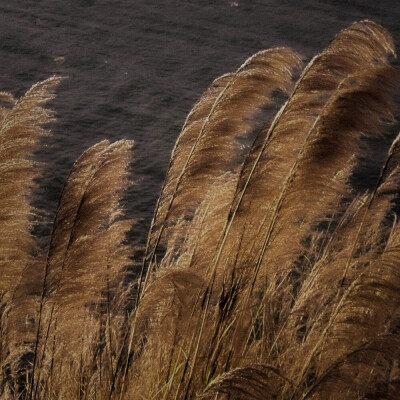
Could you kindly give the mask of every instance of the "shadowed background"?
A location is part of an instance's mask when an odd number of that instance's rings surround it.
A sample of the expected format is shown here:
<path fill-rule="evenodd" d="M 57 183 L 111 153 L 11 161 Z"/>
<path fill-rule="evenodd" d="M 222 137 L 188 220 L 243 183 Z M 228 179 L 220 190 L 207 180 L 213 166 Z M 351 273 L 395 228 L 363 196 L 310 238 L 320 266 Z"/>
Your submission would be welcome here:
<path fill-rule="evenodd" d="M 309 57 L 323 49 L 338 31 L 356 20 L 371 19 L 389 29 L 398 47 L 400 43 L 400 6 L 397 1 L 382 1 L 377 4 L 371 0 L 301 1 L 268 0 L 262 1 L 160 0 L 18 0 L 11 2 L 2 0 L 0 4 L 1 31 L 0 50 L 1 89 L 20 96 L 33 84 L 54 74 L 68 77 L 57 90 L 57 97 L 50 105 L 57 111 L 58 120 L 52 127 L 53 137 L 45 139 L 37 157 L 47 165 L 38 186 L 36 204 L 52 217 L 63 185 L 74 161 L 84 149 L 104 138 L 115 140 L 127 137 L 135 141 L 132 175 L 136 184 L 126 195 L 126 207 L 129 215 L 143 220 L 135 228 L 131 238 L 133 243 L 143 243 L 166 170 L 172 148 L 187 114 L 200 95 L 214 78 L 226 72 L 233 71 L 249 56 L 259 50 L 279 46 L 289 46 Z M 37 232 L 44 237 L 47 232 L 45 227 Z"/>

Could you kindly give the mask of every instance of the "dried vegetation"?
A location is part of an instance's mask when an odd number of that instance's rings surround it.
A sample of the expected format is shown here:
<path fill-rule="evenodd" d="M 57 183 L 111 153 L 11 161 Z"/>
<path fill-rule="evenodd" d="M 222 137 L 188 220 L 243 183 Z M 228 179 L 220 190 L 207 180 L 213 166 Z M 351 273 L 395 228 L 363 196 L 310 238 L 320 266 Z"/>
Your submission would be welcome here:
<path fill-rule="evenodd" d="M 269 399 L 286 400 L 399 399 L 400 387 L 400 226 L 398 221 L 400 172 L 400 138 L 395 135 L 400 74 L 391 37 L 380 25 L 363 20 L 338 33 L 328 46 L 303 68 L 303 57 L 286 47 L 257 52 L 236 71 L 216 79 L 189 113 L 172 154 L 170 165 L 154 214 L 137 279 L 130 282 L 135 254 L 125 238 L 134 221 L 125 219 L 120 200 L 127 185 L 132 142 L 124 140 L 112 144 L 105 140 L 86 150 L 74 164 L 63 190 L 47 248 L 38 247 L 31 233 L 36 213 L 29 201 L 40 166 L 31 158 L 53 115 L 45 106 L 60 78 L 55 77 L 35 85 L 17 102 L 9 94 L 1 93 L 0 126 L 0 338 L 0 399 L 158 399 L 170 400 L 193 399 Z M 359 184 L 359 177 L 369 175 L 368 185 Z"/>

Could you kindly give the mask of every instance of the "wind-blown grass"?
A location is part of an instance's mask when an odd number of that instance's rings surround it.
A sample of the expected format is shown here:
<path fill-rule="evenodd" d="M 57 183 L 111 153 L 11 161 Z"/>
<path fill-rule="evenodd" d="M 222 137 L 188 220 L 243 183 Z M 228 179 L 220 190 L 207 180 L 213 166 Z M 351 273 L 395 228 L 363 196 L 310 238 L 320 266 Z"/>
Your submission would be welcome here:
<path fill-rule="evenodd" d="M 393 63 L 394 45 L 389 33 L 372 21 L 361 21 L 338 33 L 328 46 L 302 69 L 302 57 L 286 47 L 257 52 L 236 70 L 215 80 L 189 113 L 175 147 L 146 242 L 141 272 L 133 282 L 127 281 L 132 264 L 141 262 L 125 238 L 134 221 L 124 218 L 120 200 L 127 185 L 132 142 L 124 140 L 112 144 L 105 140 L 84 151 L 75 163 L 63 190 L 47 248 L 40 249 L 31 233 L 36 214 L 29 202 L 39 167 L 31 158 L 40 137 L 49 132 L 42 127 L 52 121 L 52 114 L 45 106 L 60 78 L 52 78 L 36 85 L 17 102 L 7 93 L 0 95 L 6 106 L 0 109 L 0 216 L 2 223 L 0 230 L 0 333 L 1 399 L 227 399 L 277 399 L 281 400 L 330 399 L 397 399 L 400 388 L 400 228 L 397 216 L 400 178 L 399 136 L 395 137 L 400 71 Z M 371 176 L 369 189 L 357 184 L 360 168 L 368 162 Z M 388 151 L 380 166 L 375 160 L 372 144 L 379 139 Z"/>

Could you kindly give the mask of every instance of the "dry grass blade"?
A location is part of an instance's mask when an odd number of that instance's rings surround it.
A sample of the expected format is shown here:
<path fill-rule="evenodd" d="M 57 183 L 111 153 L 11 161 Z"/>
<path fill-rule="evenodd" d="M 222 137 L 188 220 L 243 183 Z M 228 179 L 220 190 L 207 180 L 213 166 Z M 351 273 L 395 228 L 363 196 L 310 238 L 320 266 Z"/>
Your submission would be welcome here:
<path fill-rule="evenodd" d="M 78 159 L 74 164 L 63 190 L 53 226 L 51 240 L 49 248 L 45 278 L 46 280 L 44 285 L 45 289 L 44 295 L 49 296 L 52 292 L 57 290 L 57 285 L 63 270 L 67 254 L 72 243 L 74 234 L 78 226 L 79 219 L 77 214 L 81 212 L 81 207 L 89 185 L 103 160 L 104 154 L 109 145 L 109 141 L 105 140 L 86 150 Z"/>
<path fill-rule="evenodd" d="M 148 259 L 155 246 L 157 239 L 153 238 L 157 235 L 154 230 L 157 230 L 161 223 L 160 218 L 161 211 L 159 210 L 160 204 L 164 203 L 168 200 L 164 198 L 171 195 L 169 194 L 179 178 L 179 176 L 187 161 L 193 146 L 194 146 L 205 119 L 210 112 L 216 100 L 233 77 L 233 73 L 228 73 L 214 80 L 210 86 L 201 97 L 190 112 L 182 128 L 181 132 L 173 149 L 169 166 L 162 190 L 157 202 L 149 234 L 144 258 Z"/>
<path fill-rule="evenodd" d="M 54 89 L 62 79 L 58 77 L 53 77 L 35 85 L 21 98 L 17 101 L 8 93 L 0 93 L 0 99 L 4 104 L 0 110 L 0 174 L 1 180 L 0 203 L 0 246 L 1 250 L 0 265 L 0 318 L 1 322 L 0 343 L 0 365 L 2 369 L 9 365 L 14 374 L 12 385 L 20 385 L 21 376 L 25 374 L 20 364 L 23 356 L 31 351 L 33 339 L 29 330 L 34 328 L 34 315 L 36 311 L 35 295 L 35 281 L 30 283 L 31 288 L 27 289 L 26 278 L 38 271 L 37 267 L 42 261 L 31 259 L 36 246 L 31 231 L 34 221 L 34 210 L 30 203 L 34 180 L 38 175 L 38 164 L 31 159 L 41 137 L 50 133 L 43 126 L 53 121 L 53 113 L 43 106 L 54 97 Z M 12 307 L 5 305 L 7 301 L 12 302 Z M 18 292 L 14 293 L 21 281 Z"/>
<path fill-rule="evenodd" d="M 190 153 L 197 140 L 205 119 L 209 114 L 215 102 L 232 78 L 234 74 L 228 73 L 214 80 L 210 86 L 195 105 L 187 117 L 173 150 L 168 170 L 161 193 L 158 199 L 150 229 L 147 239 L 145 254 L 143 258 L 142 276 L 140 278 L 139 294 L 141 290 L 141 286 L 146 262 L 154 256 L 159 239 L 160 240 L 162 220 L 164 213 L 159 209 L 160 205 L 167 202 L 167 197 L 171 196 L 171 192 L 177 183 L 180 174 L 190 156 Z"/>
<path fill-rule="evenodd" d="M 23 269 L 28 265 L 34 244 L 31 234 L 33 210 L 29 202 L 34 178 L 38 176 L 37 165 L 32 159 L 32 155 L 41 136 L 49 134 L 42 126 L 53 120 L 51 111 L 43 107 L 45 103 L 52 99 L 54 89 L 62 79 L 58 77 L 53 77 L 35 85 L 9 109 L 3 110 L 0 129 L 0 172 L 1 182 L 0 205 L 1 214 L 0 245 L 2 255 L 0 261 L 0 273 L 2 277 L 0 284 L 0 298 L 7 292 L 12 292 L 18 283 Z M 8 101 L 12 101 L 12 97 L 3 95 Z"/>
<path fill-rule="evenodd" d="M 77 219 L 78 212 L 88 185 L 91 180 L 105 150 L 109 145 L 109 141 L 103 141 L 90 148 L 83 153 L 74 164 L 63 190 L 53 226 L 49 249 L 44 269 L 37 330 L 34 353 L 33 368 L 33 374 L 31 380 L 30 396 L 33 396 L 33 386 L 38 359 L 38 347 L 41 342 L 41 333 L 43 322 L 43 309 L 45 297 L 49 297 L 52 293 L 56 292 L 65 262 L 67 253 L 71 244 L 72 237 Z M 45 331 L 52 322 L 47 320 L 45 324 Z M 53 308 L 51 305 L 46 312 L 49 313 Z M 41 344 L 46 348 L 47 342 Z"/>
<path fill-rule="evenodd" d="M 185 157 L 180 164 L 173 167 L 173 171 L 168 177 L 159 203 L 150 245 L 151 252 L 150 261 L 153 257 L 164 230 L 168 225 L 168 235 L 177 220 L 184 216 L 189 218 L 199 205 L 204 194 L 212 189 L 212 180 L 229 169 L 236 169 L 241 163 L 244 156 L 238 139 L 245 138 L 249 130 L 250 119 L 262 105 L 272 102 L 272 93 L 277 90 L 288 92 L 291 86 L 291 70 L 299 66 L 300 60 L 298 55 L 289 49 L 282 48 L 262 51 L 249 58 L 238 70 L 235 74 L 229 75 L 230 79 L 216 98 L 208 114 L 200 119 L 199 130 L 196 129 L 193 144 L 184 151 Z M 228 79 L 224 78 L 223 83 Z"/>
<path fill-rule="evenodd" d="M 52 361 L 62 373 L 67 366 L 61 361 L 66 358 L 70 360 L 74 366 L 70 371 L 77 378 L 83 365 L 89 372 L 93 362 L 90 357 L 80 360 L 78 369 L 77 357 L 84 349 L 89 350 L 91 346 L 100 346 L 98 319 L 105 311 L 106 293 L 110 283 L 116 278 L 129 263 L 129 251 L 123 243 L 127 232 L 133 223 L 129 220 L 120 220 L 122 213 L 119 203 L 121 195 L 129 183 L 126 177 L 131 155 L 132 141 L 120 141 L 110 145 L 106 142 L 102 142 L 88 150 L 75 165 L 70 175 L 70 180 L 66 185 L 63 196 L 70 194 L 68 198 L 61 199 L 54 229 L 53 245 L 49 254 L 47 275 L 49 284 L 45 284 L 43 318 L 42 324 L 45 330 L 51 324 L 48 311 L 55 306 L 53 319 L 57 317 L 57 333 L 50 332 L 57 336 L 58 345 Z M 37 338 L 42 341 L 38 356 L 46 362 L 47 347 L 50 346 L 42 334 Z M 82 326 L 85 326 L 85 337 L 80 334 Z M 53 379 L 62 379 L 60 374 Z"/>

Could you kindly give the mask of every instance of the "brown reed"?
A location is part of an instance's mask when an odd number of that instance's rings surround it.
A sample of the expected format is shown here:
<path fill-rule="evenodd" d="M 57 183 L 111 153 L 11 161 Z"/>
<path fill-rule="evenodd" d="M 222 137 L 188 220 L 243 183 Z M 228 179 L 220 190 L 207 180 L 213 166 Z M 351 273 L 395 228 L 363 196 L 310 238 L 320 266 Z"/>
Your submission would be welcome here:
<path fill-rule="evenodd" d="M 218 399 L 224 400 L 261 399 L 289 400 L 396 399 L 400 390 L 400 229 L 397 217 L 400 176 L 399 138 L 391 134 L 396 123 L 400 70 L 393 65 L 394 45 L 389 33 L 371 21 L 358 22 L 338 33 L 322 52 L 312 59 L 296 80 L 302 57 L 287 47 L 258 52 L 235 71 L 215 80 L 189 113 L 174 149 L 149 233 L 141 270 L 134 282 L 128 282 L 126 273 L 134 262 L 133 249 L 125 241 L 133 222 L 124 218 L 120 200 L 127 187 L 132 141 L 123 140 L 112 144 L 105 140 L 84 151 L 73 166 L 62 193 L 46 252 L 40 252 L 31 233 L 34 211 L 29 202 L 38 168 L 31 155 L 53 114 L 44 107 L 60 78 L 52 78 L 36 85 L 16 103 L 12 96 L 1 92 L 0 124 L 0 216 L 2 223 L 0 230 L 0 333 L 1 399 L 150 399 L 163 400 Z M 361 190 L 355 183 L 359 167 L 368 160 L 373 175 L 371 187 Z M 381 164 L 374 162 L 371 143 L 379 139 L 388 150 Z"/>

